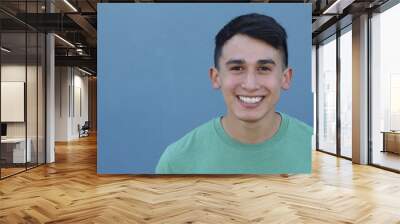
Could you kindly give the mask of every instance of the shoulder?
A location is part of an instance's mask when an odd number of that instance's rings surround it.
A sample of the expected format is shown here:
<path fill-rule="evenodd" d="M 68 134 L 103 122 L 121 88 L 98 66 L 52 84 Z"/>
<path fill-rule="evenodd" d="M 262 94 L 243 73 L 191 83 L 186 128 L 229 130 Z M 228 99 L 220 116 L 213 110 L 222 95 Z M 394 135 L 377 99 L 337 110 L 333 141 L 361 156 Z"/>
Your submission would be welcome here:
<path fill-rule="evenodd" d="M 213 125 L 215 119 L 213 119 L 195 128 L 186 134 L 175 142 L 171 144 L 167 147 L 166 152 L 171 153 L 173 153 L 181 155 L 192 148 L 195 145 L 202 142 L 210 133 L 214 128 Z"/>
<path fill-rule="evenodd" d="M 282 113 L 280 114 L 287 120 L 288 128 L 289 132 L 294 132 L 297 134 L 295 135 L 300 135 L 304 137 L 308 136 L 312 137 L 311 136 L 313 133 L 313 128 L 304 122 L 296 118 L 286 114 Z"/>
<path fill-rule="evenodd" d="M 191 160 L 196 158 L 196 153 L 202 148 L 202 144 L 205 144 L 207 138 L 210 134 L 214 128 L 215 118 L 195 128 L 173 143 L 167 146 L 161 157 L 159 161 L 156 169 L 156 173 L 172 173 L 181 165 L 186 166 Z"/>
<path fill-rule="evenodd" d="M 296 173 L 310 173 L 312 169 L 311 165 L 312 161 L 312 153 L 311 155 L 312 147 L 312 142 L 313 128 L 304 122 L 298 119 L 288 115 L 286 115 L 287 123 L 287 128 L 285 144 L 286 146 L 288 159 L 292 162 L 289 163 L 292 165 L 291 172 Z"/>

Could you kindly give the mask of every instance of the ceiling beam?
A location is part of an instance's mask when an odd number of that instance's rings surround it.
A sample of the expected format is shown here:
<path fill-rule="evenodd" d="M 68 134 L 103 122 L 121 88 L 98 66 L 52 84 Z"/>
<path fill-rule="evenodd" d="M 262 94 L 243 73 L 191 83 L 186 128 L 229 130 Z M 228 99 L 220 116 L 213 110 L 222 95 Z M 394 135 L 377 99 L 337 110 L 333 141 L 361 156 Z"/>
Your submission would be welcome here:
<path fill-rule="evenodd" d="M 76 66 L 87 67 L 96 72 L 97 62 L 96 58 L 89 56 L 55 56 L 55 65 L 58 66 Z"/>
<path fill-rule="evenodd" d="M 88 36 L 90 37 L 87 41 L 91 40 L 91 46 L 95 46 L 96 45 L 97 37 L 97 30 L 87 21 L 88 20 L 78 13 L 79 14 L 72 13 L 74 14 L 67 14 L 67 16 L 83 29 Z"/>

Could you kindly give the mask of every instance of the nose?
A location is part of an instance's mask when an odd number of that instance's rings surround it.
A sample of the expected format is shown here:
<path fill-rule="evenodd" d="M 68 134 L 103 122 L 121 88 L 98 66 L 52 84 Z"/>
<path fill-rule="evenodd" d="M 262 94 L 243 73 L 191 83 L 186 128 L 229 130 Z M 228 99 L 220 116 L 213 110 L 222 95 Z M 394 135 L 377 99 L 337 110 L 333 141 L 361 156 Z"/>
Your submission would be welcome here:
<path fill-rule="evenodd" d="M 250 72 L 246 74 L 245 78 L 242 83 L 241 86 L 243 88 L 250 91 L 259 89 L 259 83 L 258 85 L 256 74 L 252 72 Z"/>

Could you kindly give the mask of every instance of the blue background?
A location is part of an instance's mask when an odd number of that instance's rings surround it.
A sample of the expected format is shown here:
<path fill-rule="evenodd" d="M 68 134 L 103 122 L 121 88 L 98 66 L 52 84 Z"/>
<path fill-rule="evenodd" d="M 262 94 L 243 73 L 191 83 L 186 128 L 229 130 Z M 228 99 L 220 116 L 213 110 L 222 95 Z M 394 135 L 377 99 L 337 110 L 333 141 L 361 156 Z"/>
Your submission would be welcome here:
<path fill-rule="evenodd" d="M 146 3 L 144 4 L 99 4 L 98 9 L 98 152 L 97 170 L 101 174 L 138 174 L 153 173 L 159 158 L 166 147 L 197 126 L 225 113 L 225 105 L 221 93 L 217 90 L 212 89 L 207 70 L 213 65 L 214 36 L 223 26 L 233 18 L 243 14 L 256 12 L 272 16 L 285 28 L 288 34 L 289 65 L 295 70 L 291 88 L 282 95 L 277 109 L 301 120 L 313 126 L 313 100 L 311 90 L 311 4 L 273 4 L 255 3 L 223 4 L 154 4 Z"/>

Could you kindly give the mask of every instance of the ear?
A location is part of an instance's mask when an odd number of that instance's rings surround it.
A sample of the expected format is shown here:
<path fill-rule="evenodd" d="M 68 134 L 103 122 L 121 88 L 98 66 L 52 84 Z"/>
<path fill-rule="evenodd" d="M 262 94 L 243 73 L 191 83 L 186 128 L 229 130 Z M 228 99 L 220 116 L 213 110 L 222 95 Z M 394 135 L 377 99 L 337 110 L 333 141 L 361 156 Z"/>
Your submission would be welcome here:
<path fill-rule="evenodd" d="M 290 88 L 292 80 L 293 72 L 291 68 L 289 67 L 287 68 L 286 68 L 283 74 L 282 82 L 281 84 L 281 88 L 284 90 L 288 90 Z"/>
<path fill-rule="evenodd" d="M 221 86 L 219 74 L 217 68 L 213 67 L 209 69 L 209 75 L 212 85 L 213 88 L 215 89 L 219 89 Z"/>

